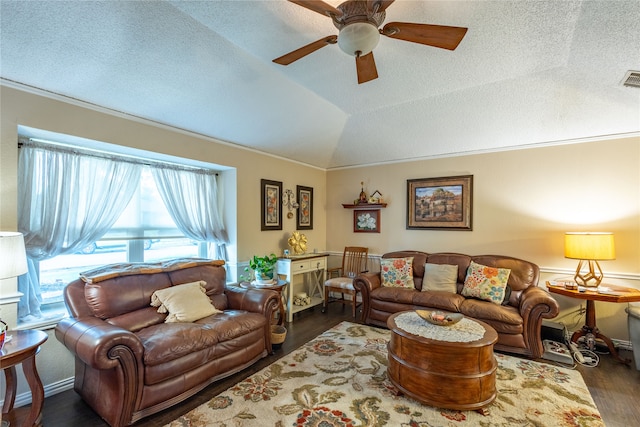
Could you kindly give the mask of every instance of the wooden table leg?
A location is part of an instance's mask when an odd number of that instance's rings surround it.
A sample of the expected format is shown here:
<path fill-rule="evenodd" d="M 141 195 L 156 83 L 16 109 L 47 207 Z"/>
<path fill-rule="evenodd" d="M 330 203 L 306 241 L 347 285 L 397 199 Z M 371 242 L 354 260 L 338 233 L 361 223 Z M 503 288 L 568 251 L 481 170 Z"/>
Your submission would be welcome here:
<path fill-rule="evenodd" d="M 2 409 L 3 419 L 5 414 L 8 414 L 13 408 L 15 401 L 17 385 L 17 381 L 16 370 L 14 366 L 4 369 L 5 378 L 6 382 L 6 393 Z"/>
<path fill-rule="evenodd" d="M 40 425 L 41 419 L 41 413 L 44 401 L 44 389 L 40 378 L 36 368 L 35 354 L 24 361 L 23 361 L 22 365 L 25 378 L 30 388 L 32 397 L 31 409 L 28 416 L 24 422 L 24 426 L 31 426 Z"/>
<path fill-rule="evenodd" d="M 587 300 L 586 309 L 586 324 L 579 330 L 574 332 L 571 338 L 571 341 L 576 343 L 582 336 L 588 337 L 590 333 L 596 339 L 600 339 L 606 344 L 612 356 L 620 362 L 628 365 L 631 363 L 631 359 L 624 359 L 620 357 L 611 339 L 600 332 L 596 325 L 595 301 L 591 300 Z M 594 350 L 591 347 L 590 350 Z"/>

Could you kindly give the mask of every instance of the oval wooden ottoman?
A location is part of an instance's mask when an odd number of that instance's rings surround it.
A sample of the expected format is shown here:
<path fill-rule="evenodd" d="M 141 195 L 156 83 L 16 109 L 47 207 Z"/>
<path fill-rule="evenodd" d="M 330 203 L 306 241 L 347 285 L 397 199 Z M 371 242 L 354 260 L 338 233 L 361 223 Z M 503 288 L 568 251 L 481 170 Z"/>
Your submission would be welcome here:
<path fill-rule="evenodd" d="M 495 377 L 497 365 L 493 352 L 493 347 L 498 338 L 495 330 L 484 322 L 468 319 L 479 324 L 485 330 L 482 338 L 469 342 L 453 342 L 427 338 L 410 333 L 398 327 L 395 320 L 398 316 L 408 312 L 400 312 L 389 317 L 387 324 L 391 332 L 391 338 L 388 344 L 388 375 L 392 383 L 404 394 L 427 405 L 442 408 L 458 410 L 477 410 L 484 414 L 482 408 L 493 402 L 496 397 Z M 424 325 L 426 327 L 447 328 L 447 326 Z"/>

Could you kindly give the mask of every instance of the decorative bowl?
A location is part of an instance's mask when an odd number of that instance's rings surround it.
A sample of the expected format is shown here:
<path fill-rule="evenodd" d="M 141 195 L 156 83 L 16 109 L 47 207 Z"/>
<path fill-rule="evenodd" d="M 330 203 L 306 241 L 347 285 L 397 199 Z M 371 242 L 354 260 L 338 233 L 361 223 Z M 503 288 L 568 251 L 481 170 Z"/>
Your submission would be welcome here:
<path fill-rule="evenodd" d="M 464 315 L 459 313 L 453 313 L 441 311 L 433 310 L 415 310 L 418 316 L 430 323 L 435 325 L 444 326 L 449 326 L 457 323 L 464 318 Z"/>

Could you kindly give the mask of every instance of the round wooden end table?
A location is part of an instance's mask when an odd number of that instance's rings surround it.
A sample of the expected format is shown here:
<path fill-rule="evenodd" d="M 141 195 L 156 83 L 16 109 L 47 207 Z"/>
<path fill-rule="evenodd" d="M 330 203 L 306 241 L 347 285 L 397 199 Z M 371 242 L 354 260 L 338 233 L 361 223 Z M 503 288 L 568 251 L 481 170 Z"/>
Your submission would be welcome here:
<path fill-rule="evenodd" d="M 412 334 L 398 327 L 395 321 L 397 316 L 408 312 L 400 312 L 388 317 L 387 325 L 391 331 L 391 337 L 388 347 L 388 374 L 391 381 L 402 393 L 429 406 L 457 410 L 474 410 L 486 414 L 483 408 L 493 402 L 496 397 L 495 379 L 497 364 L 493 351 L 493 347 L 498 337 L 496 331 L 485 323 L 473 319 L 469 319 L 481 325 L 485 331 L 483 337 L 475 341 L 467 342 L 454 342 L 431 339 Z M 447 326 L 435 326 L 442 329 Z"/>
<path fill-rule="evenodd" d="M 591 337 L 602 340 L 607 346 L 612 356 L 618 361 L 628 365 L 631 363 L 631 359 L 624 359 L 618 353 L 612 340 L 601 332 L 596 325 L 596 314 L 595 301 L 618 303 L 636 302 L 640 301 L 640 289 L 638 289 L 615 285 L 604 284 L 597 288 L 591 288 L 573 289 L 568 289 L 563 285 L 556 285 L 552 282 L 547 281 L 546 284 L 549 291 L 553 293 L 576 299 L 586 300 L 586 321 L 584 326 L 572 334 L 571 341 L 575 343 L 582 337 L 586 338 Z M 593 350 L 594 341 L 587 340 L 588 347 Z"/>
<path fill-rule="evenodd" d="M 41 412 L 44 400 L 44 389 L 36 368 L 35 357 L 40 350 L 40 346 L 49 338 L 45 332 L 38 330 L 13 330 L 6 333 L 12 336 L 11 341 L 6 342 L 0 356 L 0 365 L 4 373 L 6 381 L 6 392 L 2 409 L 2 419 L 7 421 L 10 426 L 21 426 L 26 427 L 41 426 Z M 16 365 L 21 364 L 27 382 L 31 390 L 32 400 L 30 407 L 13 408 L 15 401 L 17 384 Z"/>

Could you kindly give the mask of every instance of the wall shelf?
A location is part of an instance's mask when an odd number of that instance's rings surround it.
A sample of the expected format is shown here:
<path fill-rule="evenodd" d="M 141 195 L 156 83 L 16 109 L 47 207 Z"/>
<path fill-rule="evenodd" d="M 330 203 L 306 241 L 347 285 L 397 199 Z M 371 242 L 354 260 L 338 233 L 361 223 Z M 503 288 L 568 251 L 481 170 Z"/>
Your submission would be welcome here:
<path fill-rule="evenodd" d="M 370 203 L 362 203 L 358 204 L 342 204 L 342 206 L 346 209 L 375 209 L 386 208 L 387 204 L 385 203 L 372 204 Z"/>

